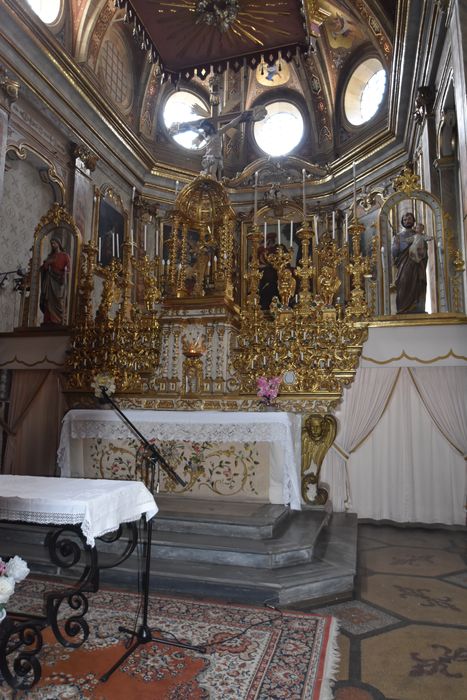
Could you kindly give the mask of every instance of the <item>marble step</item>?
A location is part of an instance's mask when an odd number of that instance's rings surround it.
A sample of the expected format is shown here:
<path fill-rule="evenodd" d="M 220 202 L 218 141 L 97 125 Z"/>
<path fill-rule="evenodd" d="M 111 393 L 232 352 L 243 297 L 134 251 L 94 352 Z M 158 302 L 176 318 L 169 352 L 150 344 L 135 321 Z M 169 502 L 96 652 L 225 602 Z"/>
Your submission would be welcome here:
<path fill-rule="evenodd" d="M 244 567 L 252 567 L 272 569 L 311 561 L 315 545 L 321 530 L 325 525 L 328 516 L 322 511 L 310 511 L 296 512 L 288 520 L 286 529 L 275 537 L 259 539 L 244 537 L 225 536 L 219 526 L 214 531 L 219 534 L 201 534 L 194 532 L 185 533 L 155 530 L 153 534 L 152 556 L 158 561 L 179 560 Z"/>
<path fill-rule="evenodd" d="M 195 561 L 161 560 L 153 556 L 151 563 L 151 590 L 161 592 L 218 598 L 237 602 L 266 603 L 286 605 L 301 604 L 318 604 L 351 598 L 356 574 L 357 544 L 357 515 L 334 514 L 326 528 L 322 530 L 312 558 L 309 562 L 270 569 Z M 134 568 L 135 560 L 130 560 L 117 570 L 107 570 L 102 578 L 112 584 L 136 586 L 137 573 Z"/>
<path fill-rule="evenodd" d="M 151 568 L 151 588 L 156 591 L 197 596 L 206 596 L 239 602 L 259 603 L 268 601 L 273 604 L 296 605 L 304 602 L 319 603 L 351 597 L 356 569 L 357 516 L 349 514 L 334 514 L 325 528 L 327 514 L 320 510 L 306 509 L 300 512 L 290 512 L 280 527 L 278 536 L 271 538 L 208 536 L 204 530 L 206 524 L 210 524 L 215 532 L 219 524 L 226 525 L 218 514 L 192 513 L 188 518 L 184 513 L 182 529 L 188 522 L 190 531 L 178 532 L 163 529 L 154 532 Z M 49 527 L 33 526 L 16 523 L 0 523 L 0 554 L 6 555 L 19 554 L 27 560 L 33 572 L 76 579 L 75 570 L 59 569 L 49 562 L 47 551 L 43 545 Z M 101 583 L 126 587 L 137 591 L 140 564 L 144 547 L 139 548 L 126 562 L 115 569 L 102 570 Z M 197 519 L 201 522 L 201 534 L 197 535 L 192 526 Z M 244 525 L 247 531 L 252 525 L 245 520 Z M 168 509 L 169 519 L 173 517 L 173 510 Z"/>
<path fill-rule="evenodd" d="M 253 501 L 248 503 L 229 500 L 222 501 L 218 500 L 180 497 L 162 494 L 157 494 L 156 499 L 159 510 L 154 522 L 154 530 L 158 532 L 167 531 L 171 532 L 190 533 L 257 539 L 265 539 L 275 537 L 286 527 L 290 514 L 288 506 Z"/>

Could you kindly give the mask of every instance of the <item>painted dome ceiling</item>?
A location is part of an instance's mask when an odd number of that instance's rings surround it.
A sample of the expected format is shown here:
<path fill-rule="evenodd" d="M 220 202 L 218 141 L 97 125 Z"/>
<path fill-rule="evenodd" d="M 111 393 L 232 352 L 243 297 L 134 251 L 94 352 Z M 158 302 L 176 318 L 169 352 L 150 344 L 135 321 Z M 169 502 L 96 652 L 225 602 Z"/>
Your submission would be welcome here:
<path fill-rule="evenodd" d="M 127 124 L 157 160 L 198 171 L 201 154 L 177 144 L 171 136 L 164 118 L 166 103 L 174 92 L 187 90 L 200 104 L 201 116 L 208 116 L 214 105 L 219 125 L 246 109 L 278 103 L 291 106 L 300 113 L 303 132 L 289 154 L 324 167 L 388 126 L 388 99 L 393 63 L 397 2 L 393 0 L 382 3 L 375 0 L 204 0 L 70 0 L 71 12 L 68 41 L 62 28 L 62 38 L 73 57 L 97 85 L 100 95 L 109 102 L 116 116 Z M 372 61 L 384 71 L 387 77 L 384 98 L 374 116 L 361 125 L 350 119 L 348 103 L 360 99 L 357 88 L 354 96 L 349 86 L 354 75 L 357 87 L 367 79 L 364 68 Z M 247 133 L 228 133 L 224 139 L 225 172 L 231 178 L 256 158 L 270 155 L 261 148 L 251 127 Z M 218 77 L 217 86 L 212 85 L 212 75 Z M 356 75 L 360 65 L 363 76 Z"/>

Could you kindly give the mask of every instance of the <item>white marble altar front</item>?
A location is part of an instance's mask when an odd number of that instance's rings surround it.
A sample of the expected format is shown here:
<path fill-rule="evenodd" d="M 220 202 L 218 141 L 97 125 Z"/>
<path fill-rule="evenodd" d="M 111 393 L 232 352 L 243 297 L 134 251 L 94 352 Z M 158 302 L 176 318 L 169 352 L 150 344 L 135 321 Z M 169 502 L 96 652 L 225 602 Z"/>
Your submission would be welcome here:
<path fill-rule="evenodd" d="M 161 491 L 186 492 L 189 496 L 246 499 L 251 498 L 290 505 L 294 509 L 300 509 L 301 415 L 283 412 L 154 411 L 148 410 L 126 410 L 125 414 L 149 442 L 153 441 L 171 467 L 188 483 L 186 489 L 176 486 L 162 474 Z M 129 479 L 140 478 L 141 448 L 140 440 L 113 410 L 72 410 L 65 416 L 62 426 L 58 456 L 58 464 L 62 476 Z"/>

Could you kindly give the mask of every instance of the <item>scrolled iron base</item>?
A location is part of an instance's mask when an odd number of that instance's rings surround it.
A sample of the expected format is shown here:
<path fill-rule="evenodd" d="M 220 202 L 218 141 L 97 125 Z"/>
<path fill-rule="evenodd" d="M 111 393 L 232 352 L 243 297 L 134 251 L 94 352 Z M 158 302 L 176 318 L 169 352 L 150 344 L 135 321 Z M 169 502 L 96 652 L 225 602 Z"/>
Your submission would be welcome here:
<path fill-rule="evenodd" d="M 116 555 L 106 553 L 106 562 L 99 562 L 99 553 L 97 547 L 91 547 L 87 544 L 79 526 L 68 525 L 55 528 L 48 533 L 45 541 L 51 561 L 62 570 L 78 567 L 77 582 L 66 588 L 45 593 L 45 616 L 31 616 L 15 614 L 8 615 L 0 624 L 0 672 L 7 684 L 14 689 L 25 690 L 32 688 L 41 678 L 41 664 L 37 657 L 42 647 L 42 630 L 50 626 L 58 642 L 65 647 L 78 648 L 88 639 L 90 630 L 85 617 L 89 607 L 86 593 L 95 592 L 99 589 L 99 575 L 101 569 L 114 568 L 127 559 L 135 549 L 138 537 L 136 523 L 132 522 L 120 527 L 117 531 L 100 538 L 104 543 L 113 545 L 125 535 L 125 542 L 122 550 Z"/>
<path fill-rule="evenodd" d="M 0 674 L 9 686 L 16 690 L 28 690 L 40 680 L 41 674 L 41 666 L 37 656 L 43 646 L 42 632 L 45 622 L 43 618 L 31 619 L 23 619 L 23 616 L 16 615 L 12 616 L 8 615 L 0 624 Z"/>

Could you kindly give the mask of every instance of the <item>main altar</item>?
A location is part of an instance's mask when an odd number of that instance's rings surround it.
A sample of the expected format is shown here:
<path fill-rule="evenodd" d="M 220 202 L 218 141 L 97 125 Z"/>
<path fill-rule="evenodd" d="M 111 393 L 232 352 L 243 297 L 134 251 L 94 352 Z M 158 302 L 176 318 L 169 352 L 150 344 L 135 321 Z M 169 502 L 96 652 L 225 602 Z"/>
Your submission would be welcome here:
<path fill-rule="evenodd" d="M 123 245 L 123 254 L 104 265 L 95 240 L 83 246 L 76 318 L 67 368 L 66 389 L 75 407 L 90 408 L 100 385 L 111 386 L 123 408 L 158 411 L 145 417 L 144 423 L 181 425 L 181 412 L 203 411 L 206 430 L 213 412 L 243 412 L 242 431 L 250 424 L 250 437 L 240 449 L 238 439 L 222 441 L 235 445 L 236 473 L 245 472 L 239 479 L 251 484 L 263 468 L 262 485 L 251 486 L 252 495 L 263 493 L 270 502 L 322 504 L 327 501 L 327 490 L 319 484 L 319 470 L 325 454 L 335 438 L 336 425 L 332 410 L 339 404 L 343 389 L 355 376 L 371 313 L 365 298 L 365 275 L 369 264 L 360 250 L 362 229 L 356 216 L 350 224 L 331 210 L 308 215 L 305 206 L 292 199 L 282 202 L 279 221 L 270 221 L 274 213 L 267 204 L 259 207 L 256 186 L 254 210 L 249 220 L 241 220 L 231 206 L 226 185 L 203 173 L 181 190 L 167 219 L 154 229 L 152 245 L 147 244 L 148 217 L 138 219 L 136 232 L 130 229 Z M 278 443 L 285 421 L 292 426 L 286 441 L 288 455 L 278 469 L 273 447 L 271 460 L 260 455 L 262 441 Z M 193 461 L 179 451 L 176 462 L 184 462 L 193 495 L 196 478 L 203 484 L 202 470 L 193 468 Z M 210 442 L 212 437 L 197 438 L 195 429 L 182 439 L 191 445 Z M 109 476 L 108 472 L 121 473 L 121 468 L 109 466 L 100 471 L 94 464 L 93 476 Z M 277 423 L 277 438 L 261 437 L 265 426 Z M 270 395 L 262 389 L 275 381 L 279 390 Z M 266 419 L 265 409 L 280 411 L 276 418 Z M 246 451 L 253 450 L 252 464 L 245 468 Z M 239 420 L 231 413 L 227 423 L 237 425 Z M 282 483 L 279 499 L 273 482 Z M 196 412 L 187 417 L 196 425 Z M 242 498 L 246 493 L 232 488 Z M 234 464 L 226 464 L 226 474 Z M 143 250 L 137 244 L 143 238 Z"/>

